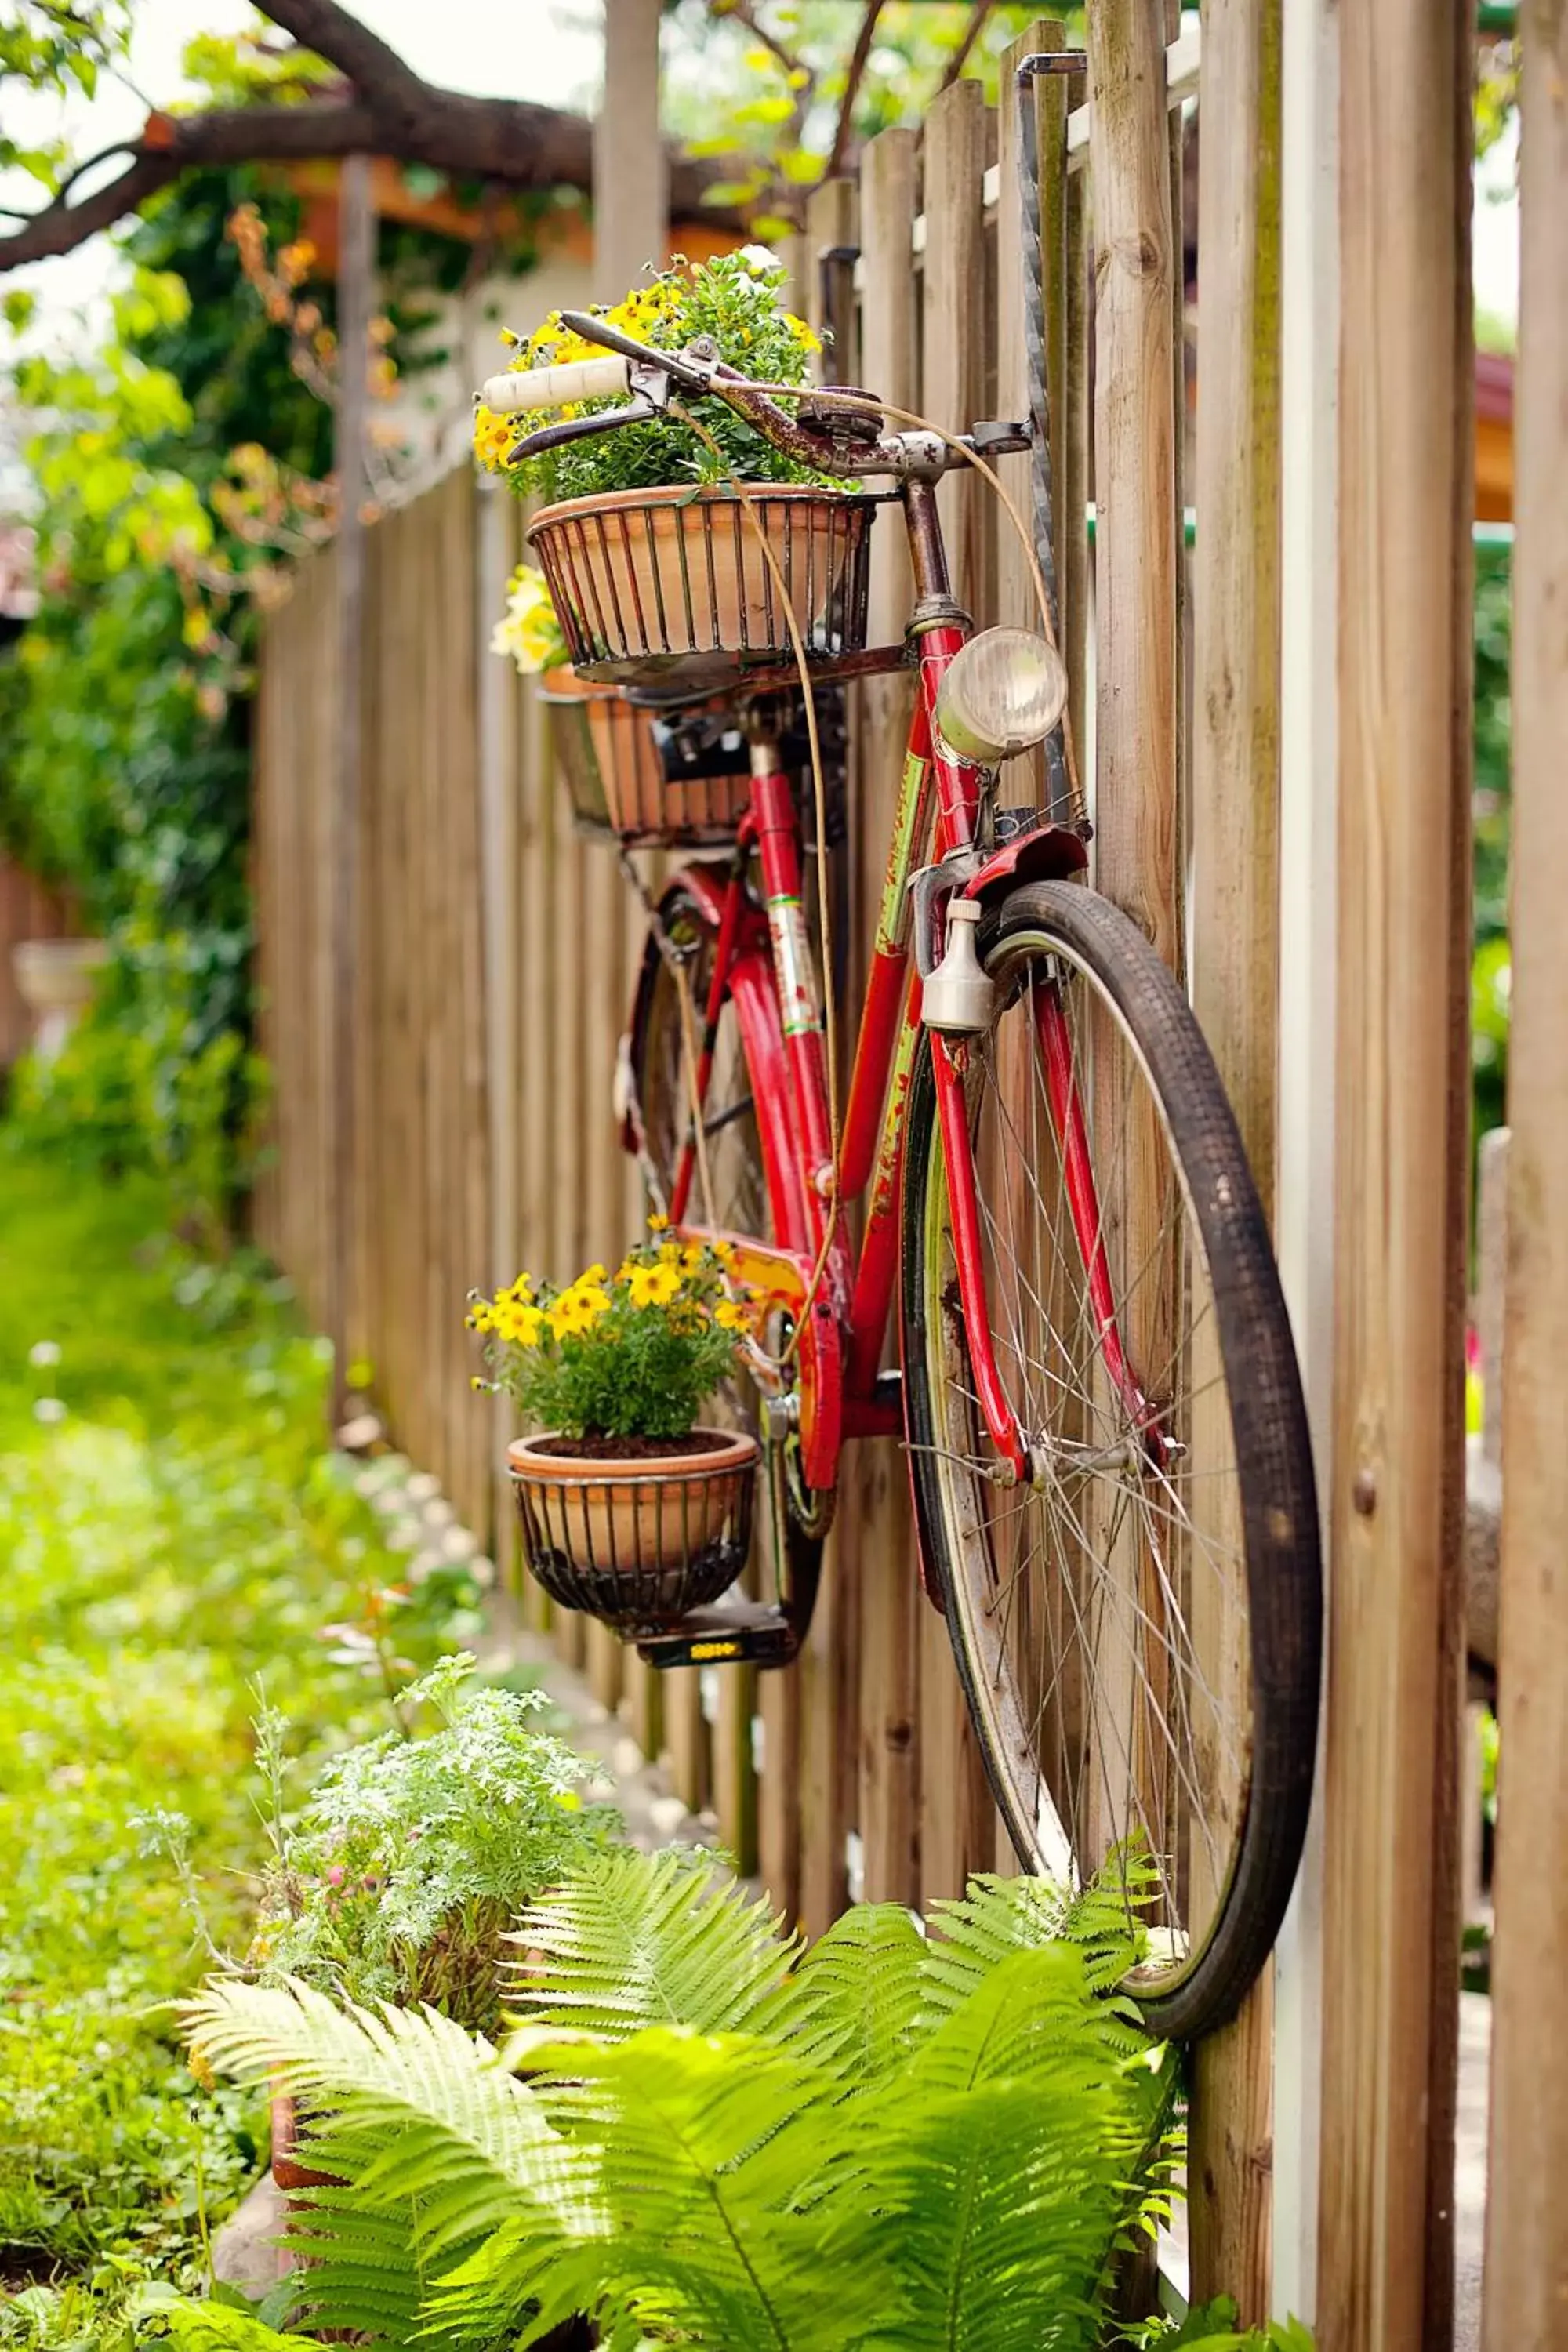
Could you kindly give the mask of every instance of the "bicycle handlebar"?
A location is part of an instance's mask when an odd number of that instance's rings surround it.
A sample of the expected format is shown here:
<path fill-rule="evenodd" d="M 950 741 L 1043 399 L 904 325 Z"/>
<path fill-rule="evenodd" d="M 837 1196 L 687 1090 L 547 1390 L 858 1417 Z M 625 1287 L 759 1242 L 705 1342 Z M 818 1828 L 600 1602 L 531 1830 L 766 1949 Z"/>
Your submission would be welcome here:
<path fill-rule="evenodd" d="M 630 366 L 626 358 L 616 352 L 602 357 L 558 364 L 526 372 L 503 373 L 485 381 L 479 397 L 491 413 L 499 415 L 574 405 L 599 399 L 626 397 L 630 391 Z"/>

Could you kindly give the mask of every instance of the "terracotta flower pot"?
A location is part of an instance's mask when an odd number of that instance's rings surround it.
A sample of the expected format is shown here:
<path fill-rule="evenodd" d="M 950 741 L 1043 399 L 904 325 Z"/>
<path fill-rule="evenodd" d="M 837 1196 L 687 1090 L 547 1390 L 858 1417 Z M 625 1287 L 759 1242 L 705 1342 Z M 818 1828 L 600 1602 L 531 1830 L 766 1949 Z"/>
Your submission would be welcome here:
<path fill-rule="evenodd" d="M 289 2194 L 320 2187 L 343 2185 L 339 2177 L 315 2170 L 297 2161 L 294 2153 L 299 2139 L 299 2119 L 295 2100 L 287 2093 L 274 2090 L 269 2105 L 272 2177 L 279 2189 Z"/>
<path fill-rule="evenodd" d="M 566 666 L 545 672 L 541 691 L 550 715 L 552 737 L 579 824 L 588 831 L 613 833 L 629 845 L 667 846 L 717 845 L 731 840 L 751 793 L 746 748 L 738 744 L 736 773 L 668 782 L 649 715 L 628 702 L 616 688 L 595 684 Z"/>
<path fill-rule="evenodd" d="M 749 1545 L 752 1500 L 758 1454 L 756 1440 L 744 1432 L 697 1429 L 687 1450 L 607 1457 L 560 1451 L 567 1442 L 550 1433 L 509 1448 L 509 1465 L 521 1516 L 525 1557 L 539 1583 L 558 1602 L 629 1629 L 669 1623 L 721 1594 L 740 1573 Z"/>
<path fill-rule="evenodd" d="M 782 586 L 734 493 L 722 487 L 670 486 L 609 493 L 556 503 L 537 513 L 528 530 L 576 667 L 601 666 L 624 682 L 667 680 L 674 669 L 683 686 L 731 680 L 746 663 L 787 661 L 793 650 L 785 610 L 791 610 L 808 653 L 824 657 L 860 647 L 865 639 L 870 501 L 847 491 L 798 484 L 760 485 L 746 502 L 779 563 Z"/>
<path fill-rule="evenodd" d="M 19 992 L 36 1019 L 34 1051 L 42 1061 L 55 1060 L 92 998 L 100 974 L 109 959 L 109 944 L 101 939 L 53 939 L 21 941 L 13 948 L 13 966 Z"/>

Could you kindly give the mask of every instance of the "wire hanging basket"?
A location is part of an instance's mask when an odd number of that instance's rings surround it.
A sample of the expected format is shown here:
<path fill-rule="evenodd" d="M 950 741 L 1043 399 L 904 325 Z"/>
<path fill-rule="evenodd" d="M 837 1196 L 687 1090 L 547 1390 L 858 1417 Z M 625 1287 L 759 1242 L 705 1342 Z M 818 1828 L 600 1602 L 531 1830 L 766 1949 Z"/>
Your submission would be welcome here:
<path fill-rule="evenodd" d="M 542 693 L 549 716 L 552 743 L 579 829 L 600 837 L 613 836 L 630 847 L 717 847 L 731 843 L 749 798 L 750 780 L 746 742 L 735 732 L 732 751 L 713 763 L 729 772 L 670 777 L 654 717 L 628 702 L 617 689 L 580 677 L 569 667 L 545 672 Z"/>
<path fill-rule="evenodd" d="M 667 1629 L 727 1591 L 745 1567 L 750 1544 L 758 1444 L 746 1433 L 699 1430 L 692 1434 L 709 1448 L 670 1457 L 584 1458 L 551 1450 L 562 1442 L 548 1435 L 510 1445 L 508 1464 L 520 1511 L 525 1564 L 550 1598 L 563 1608 L 593 1615 L 628 1635 Z"/>
<path fill-rule="evenodd" d="M 752 668 L 789 660 L 794 651 L 785 611 L 792 613 L 808 659 L 831 660 L 866 646 L 870 527 L 877 500 L 847 491 L 801 484 L 760 487 L 742 502 L 725 488 L 673 486 L 603 494 L 549 506 L 533 518 L 527 535 L 547 581 L 574 667 L 594 678 L 626 685 L 725 686 Z M 753 522 L 765 536 L 778 572 L 763 552 Z"/>

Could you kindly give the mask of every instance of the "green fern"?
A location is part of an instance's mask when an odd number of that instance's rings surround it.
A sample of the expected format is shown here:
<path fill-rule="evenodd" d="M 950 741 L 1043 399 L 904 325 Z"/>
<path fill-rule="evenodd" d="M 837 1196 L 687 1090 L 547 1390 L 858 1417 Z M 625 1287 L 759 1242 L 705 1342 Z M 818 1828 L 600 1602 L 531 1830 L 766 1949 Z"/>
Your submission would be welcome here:
<path fill-rule="evenodd" d="M 428 2341 L 525 2351 L 574 2312 L 592 2315 L 606 2352 L 681 2343 L 735 2352 L 1089 2352 L 1108 2340 L 1108 2280 L 1114 2249 L 1161 2208 L 1175 2060 L 1149 2047 L 1127 2004 L 1112 1995 L 1132 1952 L 1126 1878 L 1076 1896 L 1025 1881 L 976 1880 L 962 1902 L 939 1907 L 930 1942 L 895 1906 L 857 1909 L 805 1954 L 763 1906 L 714 1879 L 708 1857 L 602 1853 L 520 1921 L 517 1941 L 535 1957 L 514 1980 L 523 2021 L 504 2055 L 435 2016 L 338 2009 L 319 1995 L 218 1984 L 189 2015 L 198 2047 L 213 2063 L 282 2079 L 324 2111 L 310 2144 L 313 2160 L 351 2185 L 315 2192 L 301 2222 L 308 2305 L 319 2326 L 357 2330 L 386 2352 Z"/>
<path fill-rule="evenodd" d="M 756 2031 L 788 2046 L 801 2059 L 835 2073 L 844 2096 L 881 2079 L 907 2055 L 914 2039 L 921 2010 L 921 1972 L 926 1948 L 907 1911 L 895 1904 L 860 1906 L 841 1916 L 806 1954 L 787 1979 L 754 2013 Z"/>
<path fill-rule="evenodd" d="M 929 1907 L 928 1923 L 931 1934 L 931 1993 L 938 2006 L 964 1999 L 977 1979 L 1013 1950 L 1070 1943 L 1081 1951 L 1090 1990 L 1110 1996 L 1142 1956 L 1142 1936 L 1136 1917 L 1159 1894 L 1158 1874 L 1145 1857 L 1124 1847 L 1087 1887 L 1075 1890 L 1047 1879 L 975 1874 L 963 1897 L 937 1901 Z"/>
<path fill-rule="evenodd" d="M 781 1983 L 800 1952 L 800 1938 L 781 1933 L 782 1921 L 764 1900 L 751 1901 L 732 1879 L 719 1879 L 712 1856 L 700 1849 L 673 1848 L 650 1856 L 622 1847 L 591 1857 L 553 1895 L 520 1914 L 512 1941 L 525 1956 L 505 1970 L 506 1987 L 520 2013 L 531 2021 L 574 2027 L 615 2040 L 652 2025 L 685 2025 L 708 2033 L 743 2031 Z"/>
<path fill-rule="evenodd" d="M 319 2326 L 363 2332 L 375 2347 L 409 2343 L 429 2284 L 493 2234 L 531 2215 L 534 2231 L 593 2230 L 595 2216 L 583 2161 L 552 2129 L 537 2100 L 489 2043 L 433 2011 L 341 2008 L 310 1987 L 252 1987 L 226 1978 L 214 1981 L 183 2013 L 192 2047 L 214 2068 L 300 2092 L 323 2110 L 301 2145 L 302 2158 L 353 2187 L 317 2189 L 297 2234 L 311 2266 L 300 2277 L 300 2305 Z"/>

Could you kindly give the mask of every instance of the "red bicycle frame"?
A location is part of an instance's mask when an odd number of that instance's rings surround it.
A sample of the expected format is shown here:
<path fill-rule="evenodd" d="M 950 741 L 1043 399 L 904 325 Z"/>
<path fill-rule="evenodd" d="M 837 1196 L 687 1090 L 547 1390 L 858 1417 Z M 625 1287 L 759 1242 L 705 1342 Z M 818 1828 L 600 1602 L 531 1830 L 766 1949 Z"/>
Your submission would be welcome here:
<path fill-rule="evenodd" d="M 752 793 L 728 880 L 709 866 L 689 868 L 680 884 L 703 909 L 715 942 L 697 1071 L 698 1105 L 705 1101 L 725 999 L 734 1007 L 749 1071 L 775 1242 L 732 1234 L 746 1277 L 798 1322 L 801 1471 L 811 1487 L 832 1486 L 846 1437 L 899 1432 L 902 1416 L 878 1388 L 900 1253 L 899 1208 L 908 1091 L 922 1023 L 908 886 L 918 866 L 973 847 L 982 805 L 983 771 L 949 752 L 932 723 L 940 683 L 973 626 L 952 599 L 931 482 L 913 479 L 902 488 L 917 592 L 918 686 L 835 1171 L 825 1043 L 802 897 L 802 834 L 792 787 L 770 739 L 752 742 Z M 961 1297 L 978 1398 L 990 1436 L 1016 1479 L 1029 1476 L 1028 1450 L 1001 1381 L 992 1349 L 965 1083 L 969 1042 L 931 1033 L 932 1060 Z M 1068 1171 L 1070 1213 L 1089 1275 L 1113 1379 L 1135 1390 L 1118 1337 L 1071 1042 L 1058 992 L 1048 985 L 1035 994 L 1049 1103 Z M 965 895 L 995 896 L 1024 877 L 1081 871 L 1087 856 L 1077 834 L 1047 824 L 966 879 Z M 672 1224 L 690 1234 L 707 1230 L 689 1217 L 699 1174 L 695 1137 L 689 1134 L 677 1165 L 669 1206 Z M 869 1192 L 857 1253 L 843 1208 Z M 746 888 L 747 852 L 756 850 L 763 906 Z"/>

